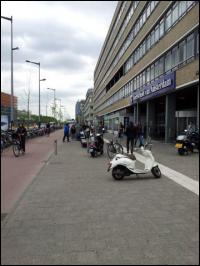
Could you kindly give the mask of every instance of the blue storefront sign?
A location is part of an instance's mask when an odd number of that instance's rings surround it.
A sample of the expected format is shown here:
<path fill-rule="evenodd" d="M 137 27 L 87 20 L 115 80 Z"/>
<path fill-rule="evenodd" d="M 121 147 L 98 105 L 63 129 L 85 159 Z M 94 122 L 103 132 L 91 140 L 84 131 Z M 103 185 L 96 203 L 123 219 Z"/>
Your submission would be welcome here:
<path fill-rule="evenodd" d="M 176 88 L 175 80 L 176 82 L 175 72 L 170 72 L 172 73 L 167 74 L 161 78 L 158 79 L 150 84 L 144 86 L 136 90 L 133 94 L 131 98 L 132 105 L 139 101 L 140 102 L 148 100 L 153 98 L 170 92 Z"/>

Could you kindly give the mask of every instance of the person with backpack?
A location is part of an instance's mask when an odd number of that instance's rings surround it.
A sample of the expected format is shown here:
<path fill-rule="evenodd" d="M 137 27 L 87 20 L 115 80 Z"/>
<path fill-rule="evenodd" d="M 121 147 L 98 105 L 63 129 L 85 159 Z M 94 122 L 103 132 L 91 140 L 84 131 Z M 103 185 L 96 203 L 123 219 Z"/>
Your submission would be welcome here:
<path fill-rule="evenodd" d="M 131 154 L 133 154 L 134 139 L 136 138 L 136 129 L 133 123 L 134 122 L 130 122 L 127 128 L 126 129 L 125 133 L 127 137 L 127 153 L 129 153 L 129 143 L 131 146 Z"/>
<path fill-rule="evenodd" d="M 67 142 L 69 142 L 69 125 L 67 122 L 64 127 L 64 131 L 63 142 L 65 142 L 65 138 L 67 137 Z"/>

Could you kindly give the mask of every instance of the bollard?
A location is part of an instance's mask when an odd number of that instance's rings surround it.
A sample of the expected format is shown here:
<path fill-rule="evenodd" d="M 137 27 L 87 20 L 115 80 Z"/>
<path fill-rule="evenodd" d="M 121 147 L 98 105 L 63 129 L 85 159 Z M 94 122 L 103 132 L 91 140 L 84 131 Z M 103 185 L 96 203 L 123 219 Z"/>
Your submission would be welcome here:
<path fill-rule="evenodd" d="M 55 140 L 54 143 L 54 150 L 56 156 L 57 154 L 57 140 Z"/>

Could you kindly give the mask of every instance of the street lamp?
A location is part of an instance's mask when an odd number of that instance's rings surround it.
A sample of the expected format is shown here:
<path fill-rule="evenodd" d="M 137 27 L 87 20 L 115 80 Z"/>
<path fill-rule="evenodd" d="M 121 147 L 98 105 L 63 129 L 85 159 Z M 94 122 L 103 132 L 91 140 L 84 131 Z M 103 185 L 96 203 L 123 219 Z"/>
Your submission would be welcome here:
<path fill-rule="evenodd" d="M 48 88 L 46 89 L 54 91 L 54 120 L 55 118 L 55 108 L 56 110 L 55 102 L 55 98 L 56 100 L 55 95 L 55 90 L 57 90 L 52 88 Z"/>
<path fill-rule="evenodd" d="M 26 61 L 27 63 L 31 63 L 39 66 L 39 128 L 40 126 L 40 83 L 41 81 L 45 81 L 47 79 L 43 78 L 45 79 L 40 79 L 40 62 L 35 62 L 27 60 Z"/>
<path fill-rule="evenodd" d="M 13 95 L 14 97 L 13 75 L 13 52 L 14 50 L 18 50 L 19 48 L 20 47 L 15 47 L 14 49 L 13 44 L 13 19 L 12 15 L 9 19 L 9 17 L 2 16 L 0 17 L 6 20 L 9 20 L 11 23 L 11 119 L 10 117 L 11 121 L 11 130 L 12 128 L 12 124 L 14 120 L 14 102 Z"/>

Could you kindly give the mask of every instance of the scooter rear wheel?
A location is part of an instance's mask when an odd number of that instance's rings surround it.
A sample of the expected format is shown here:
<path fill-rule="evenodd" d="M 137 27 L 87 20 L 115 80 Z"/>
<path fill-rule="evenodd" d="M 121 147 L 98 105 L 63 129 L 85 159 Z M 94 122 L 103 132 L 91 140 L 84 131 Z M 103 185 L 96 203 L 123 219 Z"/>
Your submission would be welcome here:
<path fill-rule="evenodd" d="M 161 172 L 158 166 L 156 166 L 152 168 L 151 171 L 155 178 L 160 178 L 161 176 Z"/>
<path fill-rule="evenodd" d="M 113 167 L 112 174 L 113 178 L 116 180 L 122 180 L 124 178 L 125 174 L 123 167 L 118 166 L 114 168 Z"/>

